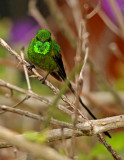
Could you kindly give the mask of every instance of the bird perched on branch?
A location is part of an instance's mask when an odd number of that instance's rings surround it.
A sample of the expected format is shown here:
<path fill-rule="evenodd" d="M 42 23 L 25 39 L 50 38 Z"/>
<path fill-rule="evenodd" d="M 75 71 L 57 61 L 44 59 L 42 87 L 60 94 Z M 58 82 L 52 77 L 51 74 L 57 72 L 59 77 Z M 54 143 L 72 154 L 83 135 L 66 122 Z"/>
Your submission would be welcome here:
<path fill-rule="evenodd" d="M 28 57 L 31 62 L 32 63 L 42 69 L 46 71 L 47 71 L 47 75 L 42 79 L 42 83 L 44 83 L 47 78 L 48 75 L 50 74 L 56 79 L 60 81 L 65 81 L 67 78 L 63 63 L 61 53 L 61 49 L 59 45 L 51 38 L 51 34 L 48 30 L 44 29 L 40 30 L 39 30 L 36 35 L 31 41 L 28 50 Z M 97 119 L 96 118 L 93 114 L 82 101 L 80 97 L 79 96 L 79 100 L 81 104 L 87 111 L 91 116 L 93 119 Z M 73 94 L 74 93 L 75 95 L 75 92 L 73 88 L 72 87 L 71 83 L 69 83 L 69 87 Z M 109 137 L 111 137 L 109 133 L 107 132 L 104 133 Z"/>

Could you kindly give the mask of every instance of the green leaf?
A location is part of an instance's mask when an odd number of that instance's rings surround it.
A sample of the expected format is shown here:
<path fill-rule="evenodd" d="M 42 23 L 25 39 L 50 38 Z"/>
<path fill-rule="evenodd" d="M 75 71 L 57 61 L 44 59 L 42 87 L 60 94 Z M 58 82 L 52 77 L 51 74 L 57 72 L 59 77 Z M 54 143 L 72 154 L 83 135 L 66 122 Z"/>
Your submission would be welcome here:
<path fill-rule="evenodd" d="M 39 143 L 43 143 L 47 141 L 46 130 L 44 131 L 40 133 L 39 133 L 32 131 L 26 132 L 24 133 L 24 137 L 29 140 L 32 141 Z"/>

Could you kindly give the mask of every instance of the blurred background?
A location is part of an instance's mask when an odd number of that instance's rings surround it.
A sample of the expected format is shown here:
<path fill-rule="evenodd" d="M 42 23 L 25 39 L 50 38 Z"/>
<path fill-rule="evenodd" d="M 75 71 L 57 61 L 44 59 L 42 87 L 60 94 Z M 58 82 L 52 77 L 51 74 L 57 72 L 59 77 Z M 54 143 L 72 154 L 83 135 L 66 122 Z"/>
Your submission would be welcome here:
<path fill-rule="evenodd" d="M 124 52 L 124 0 L 100 0 L 36 0 L 15 0 L 11 1 L 5 0 L 0 0 L 0 37 L 4 39 L 11 47 L 19 53 L 22 47 L 25 46 L 25 57 L 27 60 L 27 49 L 31 39 L 35 36 L 38 30 L 45 28 L 50 30 L 54 39 L 56 40 L 61 47 L 62 55 L 67 75 L 70 73 L 75 65 L 75 59 L 79 28 L 82 17 L 86 23 L 89 43 L 88 43 L 90 51 L 87 65 L 85 69 L 83 92 L 87 104 L 98 118 L 113 116 L 123 114 L 124 112 Z M 8 53 L 5 49 L 0 46 L 0 78 L 8 82 L 23 88 L 27 89 L 27 85 L 22 67 L 18 64 L 17 60 Z M 77 155 L 79 160 L 85 159 L 90 160 L 100 160 L 113 159 L 102 144 L 101 145 L 95 136 L 93 137 L 85 137 L 77 138 Z M 0 116 L 0 124 L 17 131 L 23 133 L 24 131 L 34 129 L 38 131 L 40 127 L 41 123 L 34 121 L 33 120 L 10 113 L 5 113 Z M 118 129 L 110 132 L 113 138 L 109 140 L 106 138 L 115 150 L 124 158 L 124 129 Z M 10 90 L 0 87 L 0 104 L 6 104 L 11 106 L 20 101 L 25 96 L 15 92 L 10 97 Z M 44 114 L 46 107 L 44 104 L 31 100 L 25 102 L 19 106 L 19 108 L 31 111 L 40 114 Z M 53 98 L 53 94 L 48 87 L 43 85 L 36 79 L 31 78 L 32 90 L 41 95 Z M 14 159 L 13 149 L 2 149 L 0 152 L 0 159 Z M 56 109 L 54 117 L 67 122 L 71 122 L 71 118 L 57 110 Z M 59 87 L 62 85 L 53 79 L 49 78 L 50 81 L 55 85 Z M 62 152 L 61 143 L 57 142 L 58 143 L 53 145 Z M 69 148 L 69 142 L 67 146 Z"/>

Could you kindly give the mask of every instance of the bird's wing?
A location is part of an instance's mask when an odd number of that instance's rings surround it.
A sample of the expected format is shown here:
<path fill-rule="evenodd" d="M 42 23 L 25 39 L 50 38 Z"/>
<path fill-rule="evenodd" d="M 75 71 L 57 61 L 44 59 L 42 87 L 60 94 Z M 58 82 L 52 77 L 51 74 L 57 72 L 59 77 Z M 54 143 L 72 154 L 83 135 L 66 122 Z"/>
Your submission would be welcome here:
<path fill-rule="evenodd" d="M 59 81 L 62 81 L 62 78 L 59 76 L 57 72 L 51 72 L 50 74 L 56 79 Z"/>
<path fill-rule="evenodd" d="M 53 76 L 57 79 L 58 75 L 60 78 L 59 79 L 65 80 L 67 78 L 63 63 L 62 59 L 60 46 L 53 40 L 52 39 L 52 44 L 53 58 L 57 65 L 58 69 L 59 70 L 55 72 Z M 57 74 L 57 78 L 56 76 Z"/>
<path fill-rule="evenodd" d="M 61 54 L 60 53 L 56 56 L 55 54 L 53 57 L 57 65 L 59 70 L 57 71 L 58 75 L 62 78 L 60 79 L 66 80 L 67 77 L 66 74 L 63 63 Z M 58 55 L 59 55 L 59 56 L 58 57 Z"/>

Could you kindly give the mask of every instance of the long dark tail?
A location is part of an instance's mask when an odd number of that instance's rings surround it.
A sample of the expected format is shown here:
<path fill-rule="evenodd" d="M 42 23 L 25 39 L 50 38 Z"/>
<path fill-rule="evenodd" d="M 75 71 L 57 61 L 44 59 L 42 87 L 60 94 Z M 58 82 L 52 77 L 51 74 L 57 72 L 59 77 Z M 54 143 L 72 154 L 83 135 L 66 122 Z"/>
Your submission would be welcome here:
<path fill-rule="evenodd" d="M 83 102 L 79 96 L 79 101 L 80 103 L 86 110 L 90 115 L 92 118 L 96 120 L 97 119 L 94 115 L 87 107 Z M 73 94 L 75 94 L 75 91 L 72 86 L 70 82 L 69 85 L 69 87 Z M 110 138 L 111 138 L 111 136 L 108 132 L 104 132 L 104 134 Z"/>

